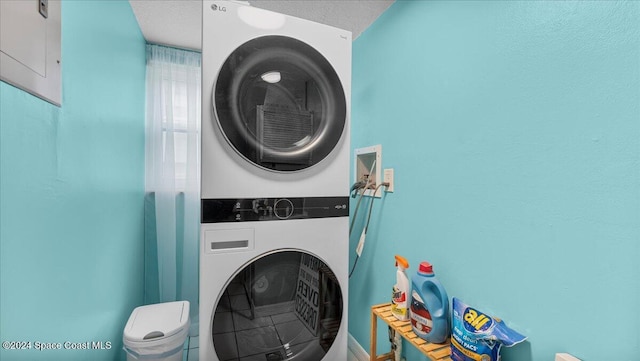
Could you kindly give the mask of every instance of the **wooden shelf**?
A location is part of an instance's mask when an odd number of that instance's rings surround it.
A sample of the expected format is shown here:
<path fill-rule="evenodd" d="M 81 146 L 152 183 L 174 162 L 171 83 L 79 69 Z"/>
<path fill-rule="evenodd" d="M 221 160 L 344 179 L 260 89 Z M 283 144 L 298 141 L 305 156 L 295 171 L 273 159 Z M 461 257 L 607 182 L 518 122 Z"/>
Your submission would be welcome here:
<path fill-rule="evenodd" d="M 450 357 L 451 354 L 449 338 L 444 344 L 438 344 L 430 343 L 417 336 L 412 330 L 410 321 L 398 321 L 391 312 L 391 303 L 376 305 L 371 307 L 371 313 L 370 361 L 379 361 L 394 360 L 394 353 L 390 352 L 382 355 L 378 355 L 376 350 L 377 346 L 377 319 L 379 318 L 401 335 L 405 339 L 430 359 L 434 361 L 453 361 Z"/>

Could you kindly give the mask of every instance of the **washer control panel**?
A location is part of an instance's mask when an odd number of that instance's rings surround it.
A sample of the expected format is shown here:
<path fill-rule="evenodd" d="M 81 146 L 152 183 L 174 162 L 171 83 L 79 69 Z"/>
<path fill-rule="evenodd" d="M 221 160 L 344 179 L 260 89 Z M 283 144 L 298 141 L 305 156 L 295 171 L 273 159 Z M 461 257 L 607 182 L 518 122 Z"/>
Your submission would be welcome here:
<path fill-rule="evenodd" d="M 319 218 L 349 216 L 349 197 L 307 197 L 303 198 L 265 198 L 243 199 L 201 199 L 201 223 L 207 223 L 253 221 L 272 221 L 293 219 Z"/>

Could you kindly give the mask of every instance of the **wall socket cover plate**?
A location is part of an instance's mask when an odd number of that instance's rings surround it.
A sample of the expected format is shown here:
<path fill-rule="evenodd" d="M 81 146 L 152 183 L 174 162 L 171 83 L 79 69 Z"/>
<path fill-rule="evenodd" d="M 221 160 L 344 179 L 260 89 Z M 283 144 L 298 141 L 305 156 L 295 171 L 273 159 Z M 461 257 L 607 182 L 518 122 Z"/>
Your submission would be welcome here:
<path fill-rule="evenodd" d="M 394 169 L 392 168 L 388 168 L 383 170 L 383 182 L 388 184 L 387 188 L 386 186 L 385 188 L 385 192 L 394 192 Z"/>

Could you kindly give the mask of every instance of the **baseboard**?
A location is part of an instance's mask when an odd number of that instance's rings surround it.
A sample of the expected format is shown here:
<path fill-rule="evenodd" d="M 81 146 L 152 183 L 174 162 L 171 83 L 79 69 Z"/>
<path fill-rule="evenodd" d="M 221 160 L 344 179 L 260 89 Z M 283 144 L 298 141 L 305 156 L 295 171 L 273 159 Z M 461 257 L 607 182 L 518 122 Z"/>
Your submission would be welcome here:
<path fill-rule="evenodd" d="M 367 361 L 371 360 L 369 355 L 366 351 L 357 341 L 351 334 L 348 334 L 348 348 L 352 354 L 356 357 L 358 361 Z"/>
<path fill-rule="evenodd" d="M 581 360 L 569 354 L 565 353 L 556 353 L 555 358 L 556 361 L 579 361 Z"/>

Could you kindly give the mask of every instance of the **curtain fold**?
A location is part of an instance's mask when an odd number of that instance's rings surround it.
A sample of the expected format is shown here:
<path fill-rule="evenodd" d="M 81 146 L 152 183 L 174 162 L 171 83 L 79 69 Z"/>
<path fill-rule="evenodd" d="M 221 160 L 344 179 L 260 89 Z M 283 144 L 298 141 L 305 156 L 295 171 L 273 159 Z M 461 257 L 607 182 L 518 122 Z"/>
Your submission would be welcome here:
<path fill-rule="evenodd" d="M 145 216 L 147 228 L 155 227 L 146 239 L 146 262 L 158 262 L 145 266 L 147 284 L 145 286 L 145 302 L 149 303 L 188 300 L 191 305 L 190 313 L 192 325 L 191 335 L 197 335 L 198 305 L 198 268 L 200 177 L 199 159 L 201 82 L 201 53 L 154 45 L 147 45 L 146 104 L 146 188 L 148 196 Z"/>

